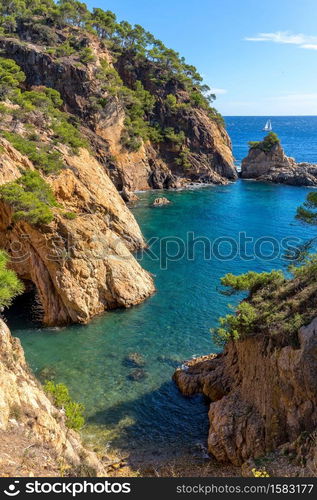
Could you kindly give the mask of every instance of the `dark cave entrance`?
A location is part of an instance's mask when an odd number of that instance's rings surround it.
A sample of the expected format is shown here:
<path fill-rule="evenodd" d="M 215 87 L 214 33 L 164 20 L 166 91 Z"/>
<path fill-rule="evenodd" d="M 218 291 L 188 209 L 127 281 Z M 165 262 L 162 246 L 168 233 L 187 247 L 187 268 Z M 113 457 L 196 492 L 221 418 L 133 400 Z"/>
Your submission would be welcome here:
<path fill-rule="evenodd" d="M 29 280 L 22 280 L 25 288 L 24 293 L 15 298 L 11 306 L 3 312 L 3 316 L 5 320 L 11 328 L 33 328 L 43 326 L 43 315 L 44 313 L 37 289 L 34 283 Z"/>

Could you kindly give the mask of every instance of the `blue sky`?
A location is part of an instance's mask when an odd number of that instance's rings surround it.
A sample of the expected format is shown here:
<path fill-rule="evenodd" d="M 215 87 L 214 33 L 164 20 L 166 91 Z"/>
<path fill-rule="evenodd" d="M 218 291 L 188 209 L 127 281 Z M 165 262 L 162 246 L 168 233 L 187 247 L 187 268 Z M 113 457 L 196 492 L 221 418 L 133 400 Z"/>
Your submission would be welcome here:
<path fill-rule="evenodd" d="M 186 58 L 187 62 L 196 66 L 208 85 L 214 89 L 217 95 L 216 106 L 224 115 L 317 115 L 317 0 L 202 0 L 194 2 L 190 0 L 162 0 L 158 1 L 140 0 L 96 0 L 87 2 L 90 7 L 96 6 L 114 11 L 117 15 L 118 19 L 140 24 L 159 38 L 168 46 L 176 50 Z"/>

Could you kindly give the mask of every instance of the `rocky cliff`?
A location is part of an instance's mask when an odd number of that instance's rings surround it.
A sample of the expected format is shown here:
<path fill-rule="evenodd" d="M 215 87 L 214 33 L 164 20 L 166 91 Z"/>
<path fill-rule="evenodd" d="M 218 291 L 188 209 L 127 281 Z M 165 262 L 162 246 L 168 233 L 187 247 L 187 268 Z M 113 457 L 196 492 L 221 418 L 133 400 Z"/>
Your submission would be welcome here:
<path fill-rule="evenodd" d="M 43 313 L 43 322 L 48 325 L 64 324 L 70 322 L 86 322 L 95 315 L 115 307 L 127 307 L 142 301 L 154 291 L 153 281 L 148 273 L 141 268 L 131 252 L 144 246 L 144 240 L 135 219 L 121 198 L 104 169 L 88 151 L 82 148 L 77 155 L 64 155 L 65 166 L 58 174 L 47 178 L 61 207 L 55 209 L 54 220 L 49 224 L 35 226 L 27 222 L 14 220 L 14 211 L 5 203 L 1 203 L 0 220 L 0 246 L 7 251 L 11 258 L 11 265 L 21 279 L 34 284 Z M 32 163 L 8 143 L 5 139 L 1 139 L 0 162 L 0 175 L 1 183 L 6 183 L 20 177 L 22 171 L 35 170 Z M 72 212 L 74 218 L 70 220 L 66 217 L 64 210 Z"/>
<path fill-rule="evenodd" d="M 152 279 L 139 265 L 131 253 L 145 246 L 139 226 L 118 193 L 127 201 L 132 200 L 132 191 L 139 189 L 180 187 L 190 182 L 224 183 L 236 179 L 237 174 L 233 164 L 230 141 L 219 114 L 207 104 L 207 100 L 193 83 L 185 84 L 188 74 L 194 74 L 192 67 L 185 65 L 169 51 L 162 50 L 162 57 L 166 57 L 166 68 L 142 56 L 135 50 L 121 48 L 115 36 L 112 44 L 77 26 L 39 16 L 37 11 L 34 20 L 17 15 L 14 36 L 8 32 L 0 37 L 1 65 L 11 82 L 9 88 L 1 79 L 0 92 L 2 121 L 0 129 L 0 179 L 3 186 L 15 180 L 25 171 L 39 171 L 51 187 L 57 203 L 54 213 L 54 220 L 47 224 L 33 224 L 16 214 L 16 192 L 9 204 L 2 197 L 0 219 L 0 246 L 10 254 L 13 268 L 26 283 L 34 284 L 45 324 L 50 325 L 78 322 L 85 323 L 93 316 L 111 308 L 126 307 L 139 303 L 155 291 Z M 177 76 L 169 70 L 170 64 L 183 67 L 183 75 Z"/>
<path fill-rule="evenodd" d="M 184 368 L 175 372 L 174 379 L 183 394 L 188 396 L 201 392 L 211 399 L 209 414 L 210 427 L 208 441 L 209 452 L 219 461 L 240 465 L 251 457 L 261 457 L 282 445 L 286 449 L 302 436 L 308 436 L 306 443 L 301 451 L 307 457 L 317 423 L 317 386 L 315 377 L 317 360 L 317 319 L 306 327 L 301 328 L 299 335 L 300 344 L 298 348 L 287 346 L 273 350 L 264 339 L 252 338 L 230 344 L 224 353 L 189 362 Z M 311 475 L 313 471 L 308 467 L 316 468 L 316 450 L 311 453 L 307 471 Z"/>
<path fill-rule="evenodd" d="M 315 440 L 317 424 L 317 385 L 316 380 L 317 352 L 316 285 L 315 261 L 313 257 L 310 262 L 294 271 L 294 278 L 288 279 L 280 272 L 256 274 L 251 272 L 237 277 L 228 274 L 221 283 L 236 290 L 249 289 L 249 296 L 239 304 L 235 314 L 221 318 L 219 329 L 214 330 L 214 341 L 226 338 L 224 352 L 190 361 L 175 372 L 174 379 L 184 395 L 190 396 L 200 391 L 211 400 L 209 415 L 210 426 L 208 441 L 209 452 L 219 461 L 242 465 L 247 459 L 263 457 L 276 450 L 284 451 L 306 468 L 301 472 L 310 476 L 317 471 L 317 450 Z"/>
<path fill-rule="evenodd" d="M 1 476 L 35 476 L 88 475 L 105 475 L 104 466 L 95 454 L 84 448 L 77 433 L 67 428 L 65 424 L 65 415 L 63 411 L 56 408 L 47 397 L 39 383 L 30 372 L 26 364 L 19 340 L 11 336 L 10 332 L 4 322 L 0 318 L 0 462 Z"/>
<path fill-rule="evenodd" d="M 32 25 L 21 23 L 16 31 L 19 38 L 0 37 L 0 47 L 4 56 L 15 60 L 27 75 L 26 86 L 43 85 L 58 90 L 63 98 L 66 110 L 78 116 L 93 147 L 95 152 L 107 170 L 110 177 L 118 189 L 129 191 L 148 189 L 179 187 L 191 182 L 227 183 L 236 179 L 237 175 L 233 162 L 230 140 L 219 117 L 210 118 L 206 110 L 190 105 L 190 97 L 182 84 L 176 80 L 170 80 L 163 84 L 153 84 L 153 73 L 160 73 L 160 68 L 149 62 L 145 62 L 128 51 L 116 59 L 110 51 L 95 37 L 73 27 L 62 30 L 54 30 L 54 36 L 59 43 L 75 37 L 78 48 L 88 47 L 93 55 L 93 61 L 86 64 L 81 63 L 76 53 L 70 56 L 56 57 L 47 48 L 47 42 L 42 39 Z M 122 137 L 125 128 L 126 112 L 120 99 L 102 87 L 98 73 L 105 62 L 117 72 L 126 88 L 133 88 L 136 82 L 140 82 L 156 99 L 155 106 L 151 113 L 150 122 L 161 129 L 172 129 L 185 135 L 181 148 L 171 140 L 163 137 L 155 141 L 143 140 L 138 150 L 132 150 L 123 146 Z M 169 94 L 176 97 L 176 105 L 172 107 L 166 106 L 166 98 Z"/>
<path fill-rule="evenodd" d="M 278 142 L 271 147 L 268 151 L 264 151 L 259 147 L 251 147 L 246 158 L 243 159 L 241 169 L 241 177 L 245 179 L 256 179 L 256 180 L 300 186 L 317 186 L 317 165 L 306 163 L 298 163 L 292 158 L 286 156 L 280 143 Z"/>

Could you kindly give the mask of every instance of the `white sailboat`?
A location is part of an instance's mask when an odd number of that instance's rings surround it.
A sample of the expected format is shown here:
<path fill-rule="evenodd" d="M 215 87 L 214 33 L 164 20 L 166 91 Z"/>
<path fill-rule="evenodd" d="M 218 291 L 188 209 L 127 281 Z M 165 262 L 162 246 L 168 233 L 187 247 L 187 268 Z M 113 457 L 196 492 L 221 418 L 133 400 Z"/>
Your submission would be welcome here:
<path fill-rule="evenodd" d="M 263 129 L 263 131 L 267 131 L 268 132 L 272 131 L 272 127 L 271 120 L 267 120 L 267 121 Z"/>

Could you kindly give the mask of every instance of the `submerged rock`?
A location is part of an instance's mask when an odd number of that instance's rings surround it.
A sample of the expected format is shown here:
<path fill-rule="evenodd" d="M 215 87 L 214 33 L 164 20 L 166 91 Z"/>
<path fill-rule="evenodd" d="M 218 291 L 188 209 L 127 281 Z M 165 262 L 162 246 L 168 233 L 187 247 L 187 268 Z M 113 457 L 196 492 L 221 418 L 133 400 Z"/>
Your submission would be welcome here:
<path fill-rule="evenodd" d="M 140 368 L 136 368 L 130 372 L 127 378 L 130 380 L 135 381 L 140 381 L 147 377 L 147 375 L 146 371 Z"/>
<path fill-rule="evenodd" d="M 45 366 L 36 373 L 37 376 L 42 383 L 44 383 L 47 381 L 54 380 L 56 377 L 56 369 L 52 366 L 48 365 L 46 366 Z"/>
<path fill-rule="evenodd" d="M 179 359 L 172 357 L 171 357 L 164 355 L 160 355 L 157 357 L 157 361 L 164 363 L 171 366 L 171 367 L 175 368 L 181 364 L 181 362 Z"/>
<path fill-rule="evenodd" d="M 158 197 L 160 198 L 156 198 L 152 204 L 153 207 L 158 207 L 166 205 L 171 203 L 172 202 L 165 197 Z"/>
<path fill-rule="evenodd" d="M 123 363 L 126 366 L 130 367 L 134 367 L 139 368 L 145 366 L 145 361 L 143 357 L 140 353 L 136 352 L 131 352 L 133 353 L 130 353 L 124 358 Z"/>

